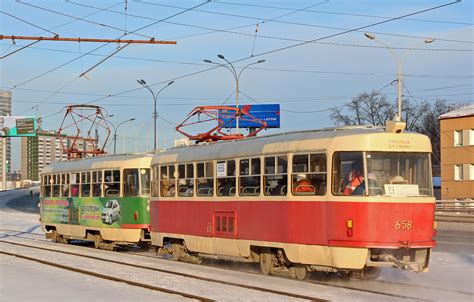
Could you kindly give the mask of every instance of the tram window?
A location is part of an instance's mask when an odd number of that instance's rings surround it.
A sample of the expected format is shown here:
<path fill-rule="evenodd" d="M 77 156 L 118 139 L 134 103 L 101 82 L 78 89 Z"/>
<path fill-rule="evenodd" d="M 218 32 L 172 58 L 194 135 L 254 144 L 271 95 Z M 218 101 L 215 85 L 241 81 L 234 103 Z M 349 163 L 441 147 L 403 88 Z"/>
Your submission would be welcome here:
<path fill-rule="evenodd" d="M 92 174 L 92 196 L 95 197 L 101 197 L 102 195 L 102 171 L 93 171 Z"/>
<path fill-rule="evenodd" d="M 123 191 L 123 195 L 124 197 L 129 196 L 138 196 L 139 194 L 139 173 L 138 169 L 124 169 L 123 172 L 124 184 Z"/>
<path fill-rule="evenodd" d="M 236 179 L 235 174 L 236 167 L 235 160 L 229 160 L 227 161 L 218 161 L 216 169 L 217 173 L 217 196 L 234 196 L 235 194 Z"/>
<path fill-rule="evenodd" d="M 56 174 L 55 174 L 53 175 L 52 176 L 53 181 L 52 184 L 52 197 L 59 197 L 60 195 L 60 175 Z"/>
<path fill-rule="evenodd" d="M 159 196 L 159 171 L 160 171 L 158 166 L 154 166 L 153 168 L 152 166 L 152 172 L 151 190 L 151 194 L 154 198 L 155 197 Z M 143 184 L 142 185 L 143 187 Z"/>
<path fill-rule="evenodd" d="M 239 163 L 240 165 L 239 190 L 239 196 L 256 196 L 260 195 L 260 158 L 253 158 L 251 159 L 241 159 Z"/>
<path fill-rule="evenodd" d="M 68 197 L 69 195 L 69 174 L 61 174 L 61 197 Z"/>
<path fill-rule="evenodd" d="M 193 177 L 194 173 L 193 168 L 193 164 L 181 164 L 179 165 L 178 166 L 178 196 L 183 197 L 192 197 L 194 193 L 194 181 Z"/>
<path fill-rule="evenodd" d="M 263 179 L 264 185 L 264 195 L 269 196 L 285 196 L 287 193 L 287 180 L 288 182 L 287 169 L 288 162 L 286 156 L 271 156 L 265 157 L 264 164 L 264 175 Z"/>
<path fill-rule="evenodd" d="M 51 175 L 43 175 L 43 196 L 46 197 L 51 197 L 51 185 L 50 181 Z"/>
<path fill-rule="evenodd" d="M 78 197 L 79 195 L 80 173 L 72 173 L 70 174 L 71 192 L 71 197 Z"/>
<path fill-rule="evenodd" d="M 197 187 L 196 196 L 213 196 L 214 189 L 213 166 L 213 162 L 206 162 L 204 163 L 197 163 L 196 168 L 197 169 L 196 173 L 197 177 L 196 182 L 196 189 Z"/>
<path fill-rule="evenodd" d="M 90 197 L 91 195 L 91 181 L 90 172 L 82 172 L 81 175 L 81 197 Z"/>
<path fill-rule="evenodd" d="M 292 191 L 293 195 L 325 195 L 326 193 L 327 176 L 326 169 L 326 155 L 321 153 L 315 154 L 299 154 L 293 156 L 292 173 Z"/>
<path fill-rule="evenodd" d="M 146 169 L 142 168 L 141 170 L 140 168 L 140 176 L 141 192 L 141 196 L 150 196 L 150 169 Z"/>
<path fill-rule="evenodd" d="M 363 160 L 363 156 L 362 152 L 336 152 L 333 157 L 332 186 L 332 193 L 335 195 L 363 195 L 365 191 L 365 180 Z"/>
<path fill-rule="evenodd" d="M 175 169 L 174 165 L 168 165 L 166 166 L 161 166 L 160 171 L 160 193 L 162 197 L 174 197 L 175 195 L 176 188 L 175 179 Z"/>
<path fill-rule="evenodd" d="M 104 196 L 108 197 L 111 196 L 117 197 L 120 196 L 120 170 L 108 170 L 104 171 Z"/>

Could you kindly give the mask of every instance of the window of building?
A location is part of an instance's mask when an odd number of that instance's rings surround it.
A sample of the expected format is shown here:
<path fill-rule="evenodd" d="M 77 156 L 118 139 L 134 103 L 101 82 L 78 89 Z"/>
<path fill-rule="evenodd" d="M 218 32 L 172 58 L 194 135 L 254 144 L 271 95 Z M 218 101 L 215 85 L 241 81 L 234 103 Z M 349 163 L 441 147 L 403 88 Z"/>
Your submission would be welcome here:
<path fill-rule="evenodd" d="M 70 174 L 71 192 L 71 197 L 77 197 L 79 196 L 80 180 L 80 173 L 72 173 Z"/>
<path fill-rule="evenodd" d="M 468 136 L 467 134 L 468 140 L 468 145 L 472 145 L 470 146 L 474 145 L 474 129 L 468 129 L 470 130 L 466 130 L 468 131 Z"/>
<path fill-rule="evenodd" d="M 104 171 L 104 196 L 107 197 L 116 197 L 120 196 L 120 186 L 121 182 L 120 175 L 120 170 L 108 170 Z"/>
<path fill-rule="evenodd" d="M 458 147 L 463 145 L 463 135 L 462 130 L 455 130 L 454 133 L 454 146 Z"/>
<path fill-rule="evenodd" d="M 217 161 L 216 169 L 217 183 L 217 196 L 235 196 L 236 178 L 236 167 L 235 160 L 228 160 L 226 161 Z"/>
<path fill-rule="evenodd" d="M 335 195 L 363 195 L 365 190 L 365 185 L 364 180 L 365 180 L 363 160 L 363 156 L 362 152 L 336 152 L 333 157 L 333 164 L 332 193 Z"/>
<path fill-rule="evenodd" d="M 138 169 L 124 169 L 123 172 L 124 185 L 123 190 L 123 195 L 124 197 L 139 196 L 139 173 Z"/>
<path fill-rule="evenodd" d="M 93 171 L 92 174 L 92 196 L 95 197 L 101 197 L 102 195 L 102 182 L 103 178 L 102 171 Z"/>
<path fill-rule="evenodd" d="M 141 192 L 141 196 L 150 196 L 150 169 L 147 169 L 144 168 L 140 169 L 140 176 Z"/>
<path fill-rule="evenodd" d="M 179 164 L 178 167 L 178 196 L 183 197 L 192 197 L 194 193 L 194 166 L 191 162 L 187 164 Z"/>
<path fill-rule="evenodd" d="M 260 176 L 260 170 L 261 166 L 260 162 L 260 158 L 250 158 L 246 159 L 241 159 L 239 162 L 240 166 L 239 187 L 239 195 L 244 196 L 256 196 L 260 195 L 260 184 L 261 181 Z"/>
<path fill-rule="evenodd" d="M 213 162 L 205 162 L 203 163 L 197 163 L 196 168 L 196 180 L 197 196 L 213 196 L 214 188 L 214 173 Z"/>
<path fill-rule="evenodd" d="M 469 164 L 469 180 L 474 180 L 474 164 Z"/>
<path fill-rule="evenodd" d="M 91 179 L 90 172 L 82 172 L 81 175 L 81 197 L 90 197 L 91 195 Z"/>
<path fill-rule="evenodd" d="M 264 158 L 264 174 L 263 178 L 264 188 L 264 195 L 269 196 L 283 196 L 287 195 L 287 184 L 288 178 L 287 173 L 288 169 L 287 164 L 288 166 L 287 156 L 269 156 Z"/>
<path fill-rule="evenodd" d="M 61 197 L 69 197 L 69 174 L 61 174 Z"/>
<path fill-rule="evenodd" d="M 457 181 L 462 181 L 463 179 L 463 166 L 461 165 L 454 165 L 454 180 Z"/>
<path fill-rule="evenodd" d="M 174 197 L 175 195 L 176 189 L 175 178 L 175 166 L 173 165 L 163 165 L 165 166 L 160 166 L 160 196 L 165 197 Z"/>
<path fill-rule="evenodd" d="M 325 195 L 326 191 L 327 176 L 326 165 L 326 154 L 322 153 L 317 154 L 299 154 L 293 156 L 292 173 L 292 193 L 295 195 Z"/>

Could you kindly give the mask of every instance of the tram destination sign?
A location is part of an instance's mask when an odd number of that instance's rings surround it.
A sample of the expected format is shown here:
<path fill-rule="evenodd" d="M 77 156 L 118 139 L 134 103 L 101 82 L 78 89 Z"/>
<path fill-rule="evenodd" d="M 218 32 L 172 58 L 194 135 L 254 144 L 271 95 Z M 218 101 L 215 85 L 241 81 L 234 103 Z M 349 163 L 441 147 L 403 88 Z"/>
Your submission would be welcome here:
<path fill-rule="evenodd" d="M 243 111 L 247 112 L 258 120 L 263 121 L 267 123 L 267 128 L 280 128 L 280 104 L 259 104 L 257 105 L 239 105 L 238 107 Z M 224 128 L 236 128 L 236 119 L 228 116 L 228 112 L 225 110 L 219 110 L 219 117 L 224 123 Z M 255 122 L 241 119 L 239 122 L 239 128 L 259 128 L 261 125 Z"/>
<path fill-rule="evenodd" d="M 36 118 L 29 116 L 0 116 L 0 137 L 23 137 L 36 136 Z"/>

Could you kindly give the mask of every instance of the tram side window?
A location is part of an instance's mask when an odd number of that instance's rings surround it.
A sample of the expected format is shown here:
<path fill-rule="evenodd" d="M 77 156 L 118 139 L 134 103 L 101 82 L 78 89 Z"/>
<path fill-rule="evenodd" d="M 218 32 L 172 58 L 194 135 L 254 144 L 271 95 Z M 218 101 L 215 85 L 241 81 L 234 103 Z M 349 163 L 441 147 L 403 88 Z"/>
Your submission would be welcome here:
<path fill-rule="evenodd" d="M 50 179 L 51 181 L 51 175 L 43 175 L 43 196 L 46 197 L 51 197 L 51 184 Z"/>
<path fill-rule="evenodd" d="M 150 169 L 146 169 L 142 168 L 141 170 L 140 168 L 140 176 L 141 192 L 141 196 L 150 196 Z"/>
<path fill-rule="evenodd" d="M 216 167 L 217 175 L 217 196 L 235 196 L 236 178 L 236 167 L 235 160 L 228 160 L 226 161 L 218 161 Z"/>
<path fill-rule="evenodd" d="M 260 158 L 253 158 L 249 159 L 241 159 L 239 163 L 240 165 L 239 188 L 239 195 L 244 196 L 256 196 L 260 195 Z"/>
<path fill-rule="evenodd" d="M 71 190 L 71 197 L 78 197 L 79 195 L 80 177 L 80 173 L 72 173 L 70 174 Z"/>
<path fill-rule="evenodd" d="M 152 173 L 151 190 L 151 194 L 154 198 L 155 197 L 159 196 L 159 168 L 158 166 L 154 166 L 153 168 L 152 166 Z"/>
<path fill-rule="evenodd" d="M 214 173 L 213 162 L 206 162 L 202 163 L 197 163 L 196 167 L 197 169 L 196 175 L 197 179 L 196 180 L 197 196 L 213 196 L 214 188 Z"/>
<path fill-rule="evenodd" d="M 123 172 L 124 185 L 123 190 L 123 196 L 138 196 L 139 194 L 139 176 L 138 169 L 124 169 Z"/>
<path fill-rule="evenodd" d="M 267 196 L 287 196 L 287 182 L 288 178 L 287 173 L 287 168 L 288 162 L 286 156 L 271 156 L 269 157 L 265 157 L 264 164 L 264 194 Z"/>
<path fill-rule="evenodd" d="M 69 195 L 69 174 L 61 174 L 61 197 L 68 197 Z"/>
<path fill-rule="evenodd" d="M 192 197 L 194 192 L 194 168 L 193 164 L 189 163 L 190 164 L 179 164 L 178 167 L 178 196 L 183 197 Z"/>
<path fill-rule="evenodd" d="M 363 156 L 362 152 L 336 152 L 333 157 L 332 188 L 332 193 L 335 195 L 363 195 L 365 191 L 365 180 L 363 160 Z"/>
<path fill-rule="evenodd" d="M 52 176 L 52 197 L 59 197 L 60 195 L 60 175 L 56 174 L 55 174 L 53 175 Z"/>
<path fill-rule="evenodd" d="M 293 156 L 292 173 L 292 191 L 293 195 L 325 195 L 327 182 L 326 175 L 326 155 L 321 153 L 317 154 L 299 154 Z"/>
<path fill-rule="evenodd" d="M 92 174 L 92 196 L 95 197 L 101 197 L 102 195 L 102 171 L 93 171 Z"/>
<path fill-rule="evenodd" d="M 120 175 L 120 170 L 108 170 L 104 171 L 104 196 L 109 197 L 116 197 L 120 196 L 120 182 L 121 184 Z"/>
<path fill-rule="evenodd" d="M 160 166 L 160 196 L 165 197 L 174 197 L 175 195 L 176 189 L 175 178 L 175 166 L 173 165 L 163 165 L 165 166 Z"/>
<path fill-rule="evenodd" d="M 81 175 L 81 196 L 84 197 L 90 197 L 91 195 L 91 179 L 90 172 L 82 172 Z"/>

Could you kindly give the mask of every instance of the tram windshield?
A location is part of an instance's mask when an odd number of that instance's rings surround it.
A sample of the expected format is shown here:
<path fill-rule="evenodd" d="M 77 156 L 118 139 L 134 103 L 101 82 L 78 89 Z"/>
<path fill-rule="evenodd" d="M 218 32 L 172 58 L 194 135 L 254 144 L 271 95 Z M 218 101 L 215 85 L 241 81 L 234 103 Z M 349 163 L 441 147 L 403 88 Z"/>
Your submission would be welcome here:
<path fill-rule="evenodd" d="M 366 178 L 366 186 L 368 195 L 373 196 L 377 196 L 381 195 L 388 196 L 432 196 L 431 171 L 428 153 L 385 152 L 366 152 L 367 173 Z"/>

